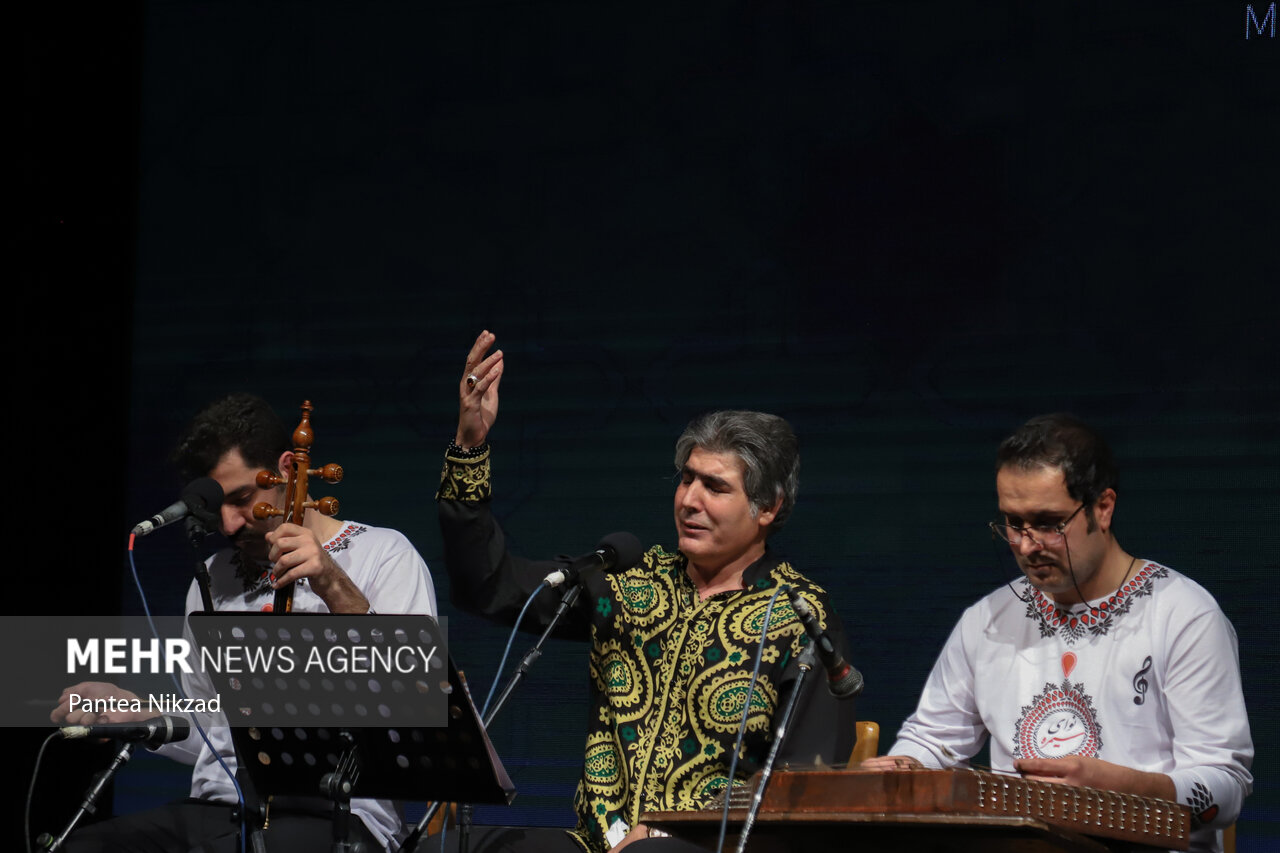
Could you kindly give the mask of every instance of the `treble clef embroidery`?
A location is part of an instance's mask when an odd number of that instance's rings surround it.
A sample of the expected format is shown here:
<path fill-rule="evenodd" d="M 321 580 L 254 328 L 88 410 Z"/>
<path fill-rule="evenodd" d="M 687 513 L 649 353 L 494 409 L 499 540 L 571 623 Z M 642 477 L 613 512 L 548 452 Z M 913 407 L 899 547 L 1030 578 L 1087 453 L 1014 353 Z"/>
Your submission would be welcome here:
<path fill-rule="evenodd" d="M 1133 686 L 1136 694 L 1133 698 L 1134 704 L 1139 705 L 1144 704 L 1148 687 L 1148 683 L 1145 675 L 1151 671 L 1152 661 L 1151 656 L 1147 656 L 1144 661 L 1142 667 L 1135 675 L 1133 679 Z"/>

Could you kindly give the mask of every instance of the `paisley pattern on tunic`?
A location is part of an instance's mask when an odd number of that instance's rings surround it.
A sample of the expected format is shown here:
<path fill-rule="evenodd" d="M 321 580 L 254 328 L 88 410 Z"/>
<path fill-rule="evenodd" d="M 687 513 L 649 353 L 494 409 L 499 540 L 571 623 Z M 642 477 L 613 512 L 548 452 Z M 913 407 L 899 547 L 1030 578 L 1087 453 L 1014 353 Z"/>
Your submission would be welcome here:
<path fill-rule="evenodd" d="M 590 850 L 602 853 L 609 847 L 605 834 L 616 819 L 633 827 L 645 812 L 702 809 L 725 787 L 733 751 L 749 695 L 750 711 L 735 784 L 742 784 L 766 756 L 771 742 L 773 716 L 796 671 L 791 665 L 809 640 L 784 594 L 775 599 L 764 642 L 760 672 L 754 692 L 749 687 L 770 600 L 781 583 L 798 590 L 827 626 L 833 619 L 826 593 L 786 563 L 768 554 L 743 572 L 743 589 L 700 600 L 682 555 L 655 545 L 630 571 L 594 576 L 584 586 L 581 610 L 590 611 L 590 654 L 591 708 L 582 775 L 575 797 L 578 839 Z M 438 499 L 468 502 L 488 501 L 492 490 L 487 448 L 474 459 L 447 455 Z"/>
<path fill-rule="evenodd" d="M 655 547 L 645 554 L 641 565 L 608 579 L 609 594 L 599 597 L 594 612 L 590 666 L 594 700 L 583 775 L 576 798 L 579 827 L 593 849 L 604 850 L 604 834 L 616 818 L 634 827 L 643 812 L 702 809 L 725 786 L 732 752 L 748 701 L 750 705 L 743 759 L 751 766 L 762 761 L 768 750 L 773 716 L 783 690 L 783 673 L 809 640 L 784 595 L 775 600 L 755 691 L 749 689 L 769 599 L 780 583 L 798 588 L 824 621 L 829 618 L 824 593 L 784 562 L 764 561 L 743 590 L 699 600 L 682 555 Z M 744 782 L 752 768 L 739 763 L 737 784 Z"/>

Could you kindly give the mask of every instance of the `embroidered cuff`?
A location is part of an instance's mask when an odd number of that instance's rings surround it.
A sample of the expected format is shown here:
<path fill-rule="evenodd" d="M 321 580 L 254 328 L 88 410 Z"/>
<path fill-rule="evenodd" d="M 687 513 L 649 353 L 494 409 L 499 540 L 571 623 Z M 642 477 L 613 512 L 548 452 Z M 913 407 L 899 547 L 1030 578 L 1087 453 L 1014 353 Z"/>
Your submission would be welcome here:
<path fill-rule="evenodd" d="M 446 453 L 441 475 L 440 486 L 435 499 L 474 502 L 488 500 L 491 496 L 490 449 L 487 443 L 478 447 L 464 450 L 452 443 Z"/>

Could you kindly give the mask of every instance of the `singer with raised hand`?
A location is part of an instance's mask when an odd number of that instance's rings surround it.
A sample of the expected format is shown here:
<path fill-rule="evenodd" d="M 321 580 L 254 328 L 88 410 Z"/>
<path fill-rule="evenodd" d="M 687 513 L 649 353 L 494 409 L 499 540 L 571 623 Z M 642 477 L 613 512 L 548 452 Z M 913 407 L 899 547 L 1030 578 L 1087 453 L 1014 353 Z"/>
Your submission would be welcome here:
<path fill-rule="evenodd" d="M 590 641 L 590 709 L 582 775 L 574 803 L 579 818 L 575 831 L 476 830 L 470 848 L 477 853 L 519 849 L 603 851 L 649 837 L 651 831 L 638 820 L 646 812 L 704 809 L 725 786 L 769 602 L 774 600 L 743 751 L 733 782 L 741 785 L 767 755 L 775 711 L 781 708 L 799 671 L 795 661 L 809 640 L 785 592 L 798 592 L 825 628 L 831 643 L 847 660 L 847 644 L 826 593 L 769 548 L 769 538 L 789 519 L 798 491 L 799 457 L 795 435 L 782 417 L 751 411 L 718 411 L 694 419 L 676 442 L 674 503 L 676 548 L 651 547 L 634 564 L 580 573 L 583 591 L 558 634 Z M 541 581 L 572 561 L 527 560 L 508 553 L 503 533 L 491 513 L 490 434 L 498 415 L 498 391 L 507 364 L 493 334 L 482 332 L 468 353 L 459 383 L 459 423 L 446 454 L 437 502 L 454 602 L 462 608 L 510 624 Z M 817 677 L 804 680 L 800 717 L 785 742 L 784 757 L 796 764 L 843 762 L 853 745 L 854 703 L 835 699 Z M 560 599 L 559 591 L 543 591 L 524 619 L 546 624 Z M 566 538 L 582 536 L 581 531 L 565 530 Z"/>
<path fill-rule="evenodd" d="M 250 394 L 232 394 L 209 405 L 191 420 L 173 457 L 184 482 L 210 477 L 222 491 L 221 505 L 216 508 L 218 529 L 228 543 L 207 560 L 211 606 L 220 611 L 271 610 L 276 586 L 296 581 L 292 611 L 316 613 L 436 613 L 435 595 L 427 566 L 408 539 L 395 530 L 331 518 L 307 508 L 298 524 L 254 517 L 256 503 L 280 504 L 285 486 L 258 486 L 257 472 L 271 468 L 287 474 L 292 461 L 291 431 L 266 401 Z M 237 771 L 236 757 L 225 718 L 208 727 L 210 747 L 195 730 L 183 738 L 180 726 L 150 720 L 136 729 L 148 744 L 167 742 L 157 751 L 194 766 L 189 799 L 75 830 L 64 848 L 72 853 L 107 851 L 201 850 L 210 853 L 233 853 L 239 826 L 231 819 L 238 799 L 229 772 Z M 317 797 L 272 802 L 262 840 L 272 853 L 301 853 L 330 848 L 332 803 Z M 95 711 L 137 696 L 111 683 L 89 681 L 66 689 L 51 719 L 65 727 L 135 722 L 153 713 Z M 370 850 L 394 850 L 402 827 L 398 811 L 390 800 L 352 799 L 352 839 Z M 182 676 L 183 691 L 189 699 L 209 699 L 216 695 L 209 676 L 201 670 Z M 248 820 L 263 825 L 264 807 L 246 786 Z M 187 594 L 186 615 L 204 609 L 203 595 L 194 581 Z M 174 506 L 144 524 L 159 528 L 187 510 Z M 187 490 L 181 503 L 192 509 L 203 489 Z"/>

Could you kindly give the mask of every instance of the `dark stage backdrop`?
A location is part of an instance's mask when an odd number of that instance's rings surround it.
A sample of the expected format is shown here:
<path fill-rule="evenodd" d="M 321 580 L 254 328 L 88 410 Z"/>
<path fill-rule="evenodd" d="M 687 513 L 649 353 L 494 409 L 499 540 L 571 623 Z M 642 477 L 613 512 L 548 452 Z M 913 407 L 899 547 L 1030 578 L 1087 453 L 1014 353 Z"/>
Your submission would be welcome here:
<path fill-rule="evenodd" d="M 985 531 L 994 509 L 992 454 L 999 439 L 1031 414 L 1068 409 L 1109 435 L 1123 470 L 1117 530 L 1126 549 L 1186 572 L 1215 594 L 1236 627 L 1255 743 L 1257 784 L 1240 823 L 1240 850 L 1271 850 L 1280 834 L 1275 766 L 1279 505 L 1276 267 L 1280 45 L 1265 24 L 1266 3 L 714 3 L 611 6 L 583 2 L 263 3 L 169 0 L 138 14 L 139 83 L 136 164 L 136 266 L 101 282 L 122 304 L 95 340 L 132 361 L 113 381 L 127 400 L 127 470 L 100 489 L 122 526 L 169 503 L 180 488 L 164 459 L 185 419 L 226 390 L 261 392 L 292 422 L 303 397 L 315 402 L 316 457 L 346 466 L 342 516 L 404 530 L 431 564 L 456 661 L 486 690 L 507 633 L 452 609 L 432 497 L 454 421 L 462 358 L 478 330 L 493 329 L 507 358 L 495 445 L 496 508 L 516 548 L 531 556 L 584 551 L 615 528 L 671 544 L 672 441 L 692 415 L 721 406 L 766 409 L 790 418 L 802 440 L 802 489 L 796 515 L 774 544 L 834 595 L 868 685 L 858 716 L 880 721 L 887 748 L 960 611 L 1009 576 L 1012 568 Z M 521 792 L 511 810 L 483 809 L 487 822 L 567 824 L 582 746 L 587 678 L 584 647 L 560 642 L 547 653 L 495 729 L 494 740 Z M 176 535 L 140 544 L 137 558 L 152 607 L 176 612 L 190 575 Z M 129 769 L 116 787 L 119 811 L 184 793 L 185 773 L 152 759 Z"/>

